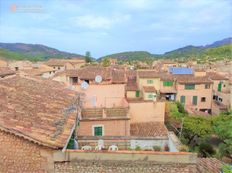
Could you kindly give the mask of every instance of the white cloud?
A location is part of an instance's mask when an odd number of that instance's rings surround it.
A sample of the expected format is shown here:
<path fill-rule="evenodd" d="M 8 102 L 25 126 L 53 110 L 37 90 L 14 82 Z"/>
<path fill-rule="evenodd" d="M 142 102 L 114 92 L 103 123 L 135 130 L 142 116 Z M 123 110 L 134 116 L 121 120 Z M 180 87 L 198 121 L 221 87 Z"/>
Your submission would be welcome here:
<path fill-rule="evenodd" d="M 129 20 L 130 19 L 130 15 L 126 14 L 124 15 L 115 15 L 111 17 L 92 15 L 85 15 L 71 18 L 71 22 L 76 26 L 81 27 L 92 29 L 108 29 L 112 27 L 112 26 Z"/>

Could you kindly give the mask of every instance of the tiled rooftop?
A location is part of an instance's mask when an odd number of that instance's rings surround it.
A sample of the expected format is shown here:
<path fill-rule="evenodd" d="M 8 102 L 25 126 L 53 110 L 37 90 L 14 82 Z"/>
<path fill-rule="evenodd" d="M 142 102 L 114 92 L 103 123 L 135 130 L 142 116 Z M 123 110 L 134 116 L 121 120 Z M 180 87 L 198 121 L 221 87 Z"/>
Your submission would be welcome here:
<path fill-rule="evenodd" d="M 129 91 L 135 91 L 139 90 L 139 88 L 137 84 L 136 79 L 129 79 L 126 86 L 126 90 Z"/>
<path fill-rule="evenodd" d="M 114 71 L 113 69 L 111 73 L 112 77 L 112 83 L 116 84 L 121 83 L 125 83 L 126 81 L 126 74 L 125 70 L 118 69 L 120 70 L 115 69 Z"/>
<path fill-rule="evenodd" d="M 198 164 L 198 170 L 200 170 L 202 172 L 219 173 L 221 170 L 222 165 L 223 167 L 223 162 L 220 161 L 215 158 L 199 158 L 198 161 L 197 166 Z"/>
<path fill-rule="evenodd" d="M 188 83 L 199 84 L 211 84 L 213 83 L 212 80 L 210 80 L 208 76 L 202 76 L 186 75 L 175 75 L 173 76 L 177 79 L 178 83 L 184 84 Z"/>
<path fill-rule="evenodd" d="M 31 76 L 35 76 L 42 75 L 44 73 L 53 71 L 53 68 L 46 65 L 41 65 L 40 67 L 36 68 L 29 69 L 25 69 L 21 70 L 22 72 L 27 74 Z"/>
<path fill-rule="evenodd" d="M 9 68 L 7 67 L 0 67 L 0 77 L 5 77 L 6 76 L 15 74 L 15 72 Z"/>
<path fill-rule="evenodd" d="M 145 122 L 141 123 L 131 123 L 130 126 L 130 132 L 131 136 L 140 137 L 167 137 L 168 135 L 168 131 L 164 124 L 165 123 L 157 122 Z"/>
<path fill-rule="evenodd" d="M 210 79 L 215 80 L 228 80 L 228 78 L 226 78 L 226 77 L 219 74 L 215 72 L 207 72 L 207 75 Z"/>
<path fill-rule="evenodd" d="M 0 129 L 23 137 L 36 143 L 50 147 L 57 148 L 63 148 L 65 145 L 75 121 L 76 113 L 73 112 L 69 113 L 65 113 L 64 109 L 65 110 L 73 103 L 76 92 L 65 89 L 63 85 L 58 82 L 46 80 L 38 79 L 27 78 L 16 75 L 8 78 L 0 79 Z"/>
<path fill-rule="evenodd" d="M 159 78 L 160 76 L 161 75 L 154 70 L 140 70 L 142 71 L 138 71 L 138 74 L 139 78 Z"/>

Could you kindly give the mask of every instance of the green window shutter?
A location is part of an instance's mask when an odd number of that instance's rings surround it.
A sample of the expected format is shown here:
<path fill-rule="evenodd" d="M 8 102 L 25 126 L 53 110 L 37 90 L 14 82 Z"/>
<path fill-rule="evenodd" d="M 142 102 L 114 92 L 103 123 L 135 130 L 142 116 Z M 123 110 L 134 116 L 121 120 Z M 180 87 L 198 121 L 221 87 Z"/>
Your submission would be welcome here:
<path fill-rule="evenodd" d="M 149 94 L 148 97 L 149 98 L 153 99 L 154 95 L 153 97 L 153 94 Z"/>
<path fill-rule="evenodd" d="M 164 81 L 163 84 L 163 86 L 173 86 L 173 81 Z"/>
<path fill-rule="evenodd" d="M 221 81 L 218 85 L 218 91 L 221 91 L 222 89 L 222 85 Z"/>
<path fill-rule="evenodd" d="M 94 127 L 94 136 L 102 136 L 102 127 Z"/>
<path fill-rule="evenodd" d="M 197 105 L 197 96 L 193 96 L 192 100 L 192 104 L 195 105 Z"/>
<path fill-rule="evenodd" d="M 184 104 L 185 102 L 185 96 L 181 96 L 180 98 L 180 102 Z"/>
<path fill-rule="evenodd" d="M 153 84 L 153 80 L 147 80 L 147 84 Z"/>
<path fill-rule="evenodd" d="M 187 90 L 191 90 L 195 89 L 195 84 L 185 84 L 185 89 Z"/>
<path fill-rule="evenodd" d="M 136 91 L 136 97 L 140 97 L 140 91 Z"/>

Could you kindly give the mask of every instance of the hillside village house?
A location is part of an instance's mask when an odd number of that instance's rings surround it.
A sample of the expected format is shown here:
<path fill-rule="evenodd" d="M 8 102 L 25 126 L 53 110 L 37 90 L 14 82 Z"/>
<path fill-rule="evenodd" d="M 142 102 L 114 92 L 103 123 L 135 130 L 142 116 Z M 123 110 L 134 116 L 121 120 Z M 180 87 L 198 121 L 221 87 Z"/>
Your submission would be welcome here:
<path fill-rule="evenodd" d="M 82 66 L 85 65 L 85 60 L 81 59 L 49 59 L 45 64 L 53 68 L 54 70 L 59 71 L 74 69 L 78 69 Z"/>
<path fill-rule="evenodd" d="M 53 77 L 56 73 L 56 69 L 55 71 L 52 67 L 50 67 L 44 64 L 40 64 L 39 66 L 34 66 L 30 69 L 26 69 L 20 70 L 20 74 L 27 76 L 32 76 L 36 77 L 49 78 Z"/>
<path fill-rule="evenodd" d="M 22 69 L 31 69 L 33 65 L 33 63 L 27 60 L 23 60 L 21 61 L 9 61 L 8 63 L 8 67 L 15 71 L 18 71 Z"/>
<path fill-rule="evenodd" d="M 53 154 L 56 152 L 66 148 L 76 123 L 76 112 L 66 111 L 75 100 L 76 92 L 65 89 L 63 85 L 58 82 L 38 79 L 27 78 L 16 75 L 12 75 L 2 79 L 0 79 L 0 154 L 0 172 L 39 172 L 43 173 L 48 172 L 54 172 L 54 158 Z"/>
<path fill-rule="evenodd" d="M 184 104 L 186 109 L 191 113 L 200 113 L 199 111 L 207 113 L 212 113 L 213 83 L 211 79 L 206 74 L 206 72 L 196 70 L 195 73 L 191 68 L 173 67 L 169 73 L 159 72 L 154 71 L 156 70 L 141 70 L 137 71 L 137 77 L 133 79 L 129 80 L 126 86 L 126 96 L 128 100 L 133 100 L 154 101 L 161 101 L 165 100 L 172 101 L 179 101 Z"/>
<path fill-rule="evenodd" d="M 221 112 L 229 110 L 231 107 L 232 100 L 231 99 L 231 87 L 229 78 L 227 78 L 215 72 L 207 72 L 207 76 L 213 81 L 213 112 L 217 114 Z"/>
<path fill-rule="evenodd" d="M 97 145 L 99 139 L 104 140 L 104 146 L 107 147 L 110 145 L 115 144 L 120 148 L 135 148 L 137 145 L 143 148 L 152 148 L 153 145 L 158 145 L 162 147 L 167 143 L 169 145 L 169 139 L 167 130 L 164 124 L 164 117 L 165 103 L 157 102 L 154 103 L 149 97 L 145 95 L 144 101 L 139 98 L 140 102 L 129 101 L 128 97 L 125 96 L 126 92 L 128 93 L 128 85 L 130 80 L 134 80 L 137 74 L 130 71 L 125 71 L 125 68 L 109 67 L 110 68 L 96 67 L 85 67 L 78 70 L 67 70 L 56 75 L 53 79 L 56 80 L 62 81 L 71 85 L 79 92 L 85 93 L 86 98 L 82 112 L 82 116 L 80 122 L 80 126 L 77 130 L 77 134 L 80 146 L 89 145 L 93 147 Z M 147 136 L 139 129 L 148 128 L 154 131 Z M 82 89 L 80 85 L 84 81 L 90 84 L 86 90 Z M 102 78 L 101 83 L 96 83 L 95 78 L 99 74 Z M 145 90 L 149 93 L 157 91 L 152 90 L 152 92 L 149 87 Z M 149 124 L 149 122 L 154 122 L 154 124 Z M 159 129 L 166 129 L 160 131 Z M 111 128 L 116 127 L 118 128 Z"/>
<path fill-rule="evenodd" d="M 176 99 L 186 106 L 184 107 L 189 111 L 199 111 L 209 113 L 213 112 L 212 111 L 212 96 L 213 82 L 206 76 L 203 77 L 191 75 L 176 75 L 177 81 L 177 92 Z"/>

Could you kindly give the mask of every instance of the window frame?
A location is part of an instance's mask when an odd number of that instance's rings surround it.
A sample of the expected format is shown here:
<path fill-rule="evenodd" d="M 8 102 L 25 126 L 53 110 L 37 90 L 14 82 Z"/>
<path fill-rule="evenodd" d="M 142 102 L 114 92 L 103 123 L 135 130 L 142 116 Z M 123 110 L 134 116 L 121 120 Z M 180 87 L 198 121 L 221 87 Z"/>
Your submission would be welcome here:
<path fill-rule="evenodd" d="M 197 106 L 198 102 L 198 96 L 193 96 L 192 99 L 192 105 L 193 105 Z M 197 99 L 194 99 L 195 98 Z"/>
<path fill-rule="evenodd" d="M 154 81 L 151 79 L 147 79 L 147 84 L 154 84 Z"/>
<path fill-rule="evenodd" d="M 104 125 L 100 124 L 96 125 L 92 125 L 92 136 L 104 136 Z M 101 127 L 102 129 L 102 135 L 95 135 L 95 128 L 97 127 Z"/>
<path fill-rule="evenodd" d="M 206 97 L 201 97 L 201 102 L 206 102 Z"/>
<path fill-rule="evenodd" d="M 205 84 L 205 89 L 210 89 L 210 84 Z"/>
<path fill-rule="evenodd" d="M 185 90 L 195 90 L 195 84 L 185 84 Z M 190 88 L 190 86 L 191 86 L 191 87 Z"/>
<path fill-rule="evenodd" d="M 185 104 L 186 100 L 186 96 L 180 96 L 180 102 L 183 104 Z M 185 101 L 182 101 L 182 97 L 183 99 Z"/>

